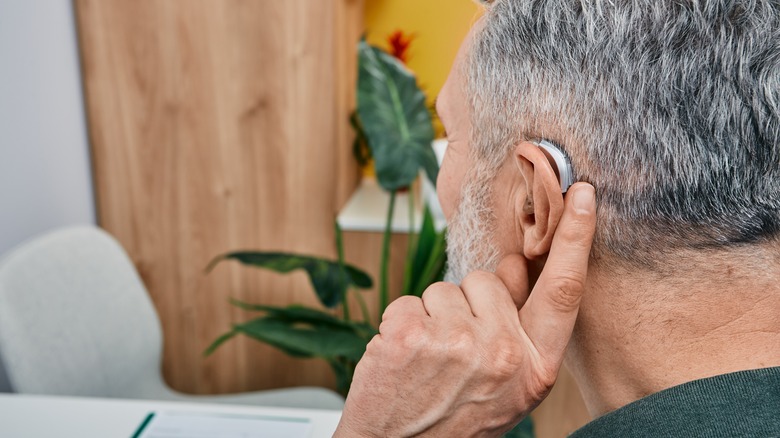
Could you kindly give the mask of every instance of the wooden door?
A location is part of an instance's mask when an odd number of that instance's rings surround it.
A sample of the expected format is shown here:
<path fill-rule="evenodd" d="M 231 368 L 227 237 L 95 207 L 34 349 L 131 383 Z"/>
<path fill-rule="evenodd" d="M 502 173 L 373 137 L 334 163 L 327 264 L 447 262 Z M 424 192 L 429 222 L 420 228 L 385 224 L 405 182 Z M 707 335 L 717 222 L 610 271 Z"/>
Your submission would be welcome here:
<path fill-rule="evenodd" d="M 156 305 L 164 331 L 164 374 L 171 387 L 189 393 L 216 393 L 301 385 L 333 385 L 328 367 L 320 362 L 295 360 L 257 342 L 241 339 L 228 343 L 207 359 L 202 356 L 207 345 L 234 322 L 249 316 L 228 305 L 228 297 L 275 305 L 316 304 L 304 273 L 285 276 L 251 270 L 226 263 L 207 276 L 203 269 L 214 255 L 237 249 L 286 250 L 335 257 L 332 220 L 355 186 L 358 172 L 351 156 L 351 135 L 347 117 L 354 101 L 355 49 L 362 27 L 362 0 L 132 0 L 75 0 L 77 14 L 100 225 L 119 239 L 136 265 Z"/>

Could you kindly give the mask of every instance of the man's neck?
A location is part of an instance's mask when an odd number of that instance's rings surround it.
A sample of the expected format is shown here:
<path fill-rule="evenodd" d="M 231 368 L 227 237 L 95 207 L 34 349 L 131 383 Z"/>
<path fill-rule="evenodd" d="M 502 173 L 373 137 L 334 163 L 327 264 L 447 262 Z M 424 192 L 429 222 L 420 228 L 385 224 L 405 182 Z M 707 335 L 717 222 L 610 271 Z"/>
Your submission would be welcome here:
<path fill-rule="evenodd" d="M 576 377 L 591 415 L 599 416 L 655 392 L 693 380 L 748 369 L 780 366 L 780 263 L 776 260 L 780 255 L 775 246 L 769 253 L 756 247 L 741 254 L 734 253 L 683 258 L 685 268 L 676 268 L 674 272 L 657 273 L 595 268 L 590 271 L 588 284 L 567 358 L 567 366 Z"/>

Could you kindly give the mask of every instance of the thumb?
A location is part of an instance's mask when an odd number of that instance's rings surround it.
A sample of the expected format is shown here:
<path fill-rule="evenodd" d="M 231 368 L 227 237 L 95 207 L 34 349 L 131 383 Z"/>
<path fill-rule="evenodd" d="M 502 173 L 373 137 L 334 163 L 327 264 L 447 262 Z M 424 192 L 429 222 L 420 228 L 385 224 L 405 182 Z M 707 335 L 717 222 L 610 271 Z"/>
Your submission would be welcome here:
<path fill-rule="evenodd" d="M 595 190 L 590 184 L 578 183 L 571 187 L 566 196 L 564 212 L 556 230 L 546 264 L 526 304 L 519 312 L 521 325 L 543 358 L 559 362 L 563 355 L 572 333 L 576 319 L 587 275 L 587 270 L 596 222 L 596 209 Z"/>

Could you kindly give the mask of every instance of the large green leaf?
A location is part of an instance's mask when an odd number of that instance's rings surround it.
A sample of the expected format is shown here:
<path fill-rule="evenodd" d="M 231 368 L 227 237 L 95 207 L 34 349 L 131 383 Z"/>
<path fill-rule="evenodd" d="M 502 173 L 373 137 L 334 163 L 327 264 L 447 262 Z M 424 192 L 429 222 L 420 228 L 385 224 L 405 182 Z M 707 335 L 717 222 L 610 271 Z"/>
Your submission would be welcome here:
<path fill-rule="evenodd" d="M 319 310 L 299 305 L 293 305 L 283 308 L 265 305 L 247 303 L 231 298 L 230 303 L 245 310 L 264 312 L 271 316 L 281 319 L 302 323 L 306 323 L 314 325 L 324 325 L 338 327 L 351 327 L 351 323 L 340 319 L 328 313 L 323 312 Z"/>
<path fill-rule="evenodd" d="M 216 340 L 205 350 L 205 355 L 209 355 L 223 343 L 240 333 L 243 333 L 281 349 L 289 354 L 299 357 L 312 357 L 335 358 L 341 360 L 354 359 L 359 353 L 361 357 L 366 344 L 378 333 L 374 327 L 362 322 L 345 321 L 323 311 L 297 305 L 282 308 L 278 307 L 246 303 L 232 299 L 231 303 L 245 310 L 266 312 L 265 316 L 243 324 L 234 325 L 233 329 Z M 335 334 L 335 342 L 344 342 L 334 349 L 327 343 L 320 344 L 321 351 L 306 345 L 310 341 L 318 342 L 319 336 L 329 336 Z M 299 342 L 302 337 L 309 340 L 304 342 Z M 339 354 L 346 350 L 348 354 Z"/>
<path fill-rule="evenodd" d="M 414 75 L 398 60 L 380 49 L 371 46 L 362 40 L 359 45 L 359 68 L 357 102 L 358 114 L 375 162 L 377 180 L 385 190 L 392 191 L 408 186 L 417 178 L 421 167 L 435 186 L 438 171 L 438 165 L 432 146 L 434 131 L 430 114 L 426 106 L 426 98 L 418 86 Z"/>
<path fill-rule="evenodd" d="M 377 333 L 376 329 L 370 325 L 362 322 L 352 321 L 346 321 L 319 310 L 297 305 L 292 305 L 285 308 L 254 304 L 245 303 L 231 298 L 231 303 L 243 309 L 253 311 L 262 311 L 277 319 L 287 321 L 296 324 L 308 324 L 314 326 L 326 326 L 349 330 L 355 332 L 368 341 Z"/>
<path fill-rule="evenodd" d="M 350 330 L 323 325 L 319 326 L 309 326 L 272 316 L 267 316 L 241 324 L 235 325 L 234 330 L 278 348 L 295 357 L 316 357 L 330 359 L 342 357 L 356 361 L 360 359 L 365 351 L 367 340 Z"/>
<path fill-rule="evenodd" d="M 215 350 L 225 342 L 229 340 L 234 337 L 238 333 L 233 330 L 222 335 L 214 341 L 212 343 L 204 352 L 204 356 L 208 356 L 212 354 Z"/>
<path fill-rule="evenodd" d="M 418 238 L 417 246 L 412 264 L 411 289 L 405 293 L 420 296 L 429 285 L 441 279 L 446 260 L 446 231 L 437 232 L 435 228 L 433 217 L 427 206 L 424 211 L 423 222 Z"/>
<path fill-rule="evenodd" d="M 435 246 L 438 235 L 435 229 L 433 217 L 427 205 L 426 205 L 423 212 L 423 222 L 417 240 L 417 247 L 413 257 L 412 274 L 412 279 L 418 279 L 422 273 L 428 259 Z"/>
<path fill-rule="evenodd" d="M 281 273 L 288 273 L 295 270 L 301 269 L 306 271 L 316 293 L 323 305 L 331 308 L 337 306 L 342 300 L 349 286 L 366 289 L 372 286 L 371 277 L 363 271 L 353 266 L 344 264 L 343 271 L 338 261 L 332 261 L 316 257 L 288 253 L 244 251 L 228 253 L 217 257 L 209 264 L 207 270 L 211 270 L 220 261 L 232 259 L 247 265 L 268 269 Z"/>
<path fill-rule="evenodd" d="M 353 142 L 353 154 L 356 160 L 361 167 L 367 166 L 370 162 L 372 157 L 371 152 L 368 146 L 368 141 L 356 111 L 353 111 L 350 115 L 350 123 L 355 133 L 355 138 Z"/>

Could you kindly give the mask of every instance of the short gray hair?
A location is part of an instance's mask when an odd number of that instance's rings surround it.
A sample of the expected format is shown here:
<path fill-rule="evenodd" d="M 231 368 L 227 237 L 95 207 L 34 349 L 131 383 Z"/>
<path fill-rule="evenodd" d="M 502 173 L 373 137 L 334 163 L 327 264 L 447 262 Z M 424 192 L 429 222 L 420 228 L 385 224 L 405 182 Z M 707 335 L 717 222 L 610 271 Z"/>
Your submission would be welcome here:
<path fill-rule="evenodd" d="M 654 264 L 659 250 L 722 248 L 777 239 L 780 234 L 780 0 L 497 0 L 490 2 L 472 44 L 468 66 L 468 87 L 473 123 L 472 143 L 478 159 L 496 169 L 519 140 L 546 138 L 560 144 L 572 159 L 576 179 L 595 185 L 599 201 L 599 223 L 593 253 L 632 263 Z"/>

